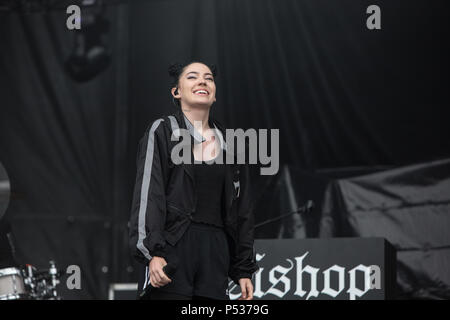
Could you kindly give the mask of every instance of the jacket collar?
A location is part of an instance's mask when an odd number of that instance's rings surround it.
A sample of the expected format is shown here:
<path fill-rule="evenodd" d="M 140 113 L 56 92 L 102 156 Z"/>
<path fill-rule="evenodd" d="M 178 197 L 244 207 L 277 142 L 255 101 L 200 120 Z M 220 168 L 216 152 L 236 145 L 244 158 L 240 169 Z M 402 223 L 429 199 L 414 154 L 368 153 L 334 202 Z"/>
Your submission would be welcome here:
<path fill-rule="evenodd" d="M 194 141 L 194 143 L 198 143 L 203 142 L 205 138 L 196 130 L 191 122 L 187 118 L 181 110 L 180 108 L 173 116 L 175 117 L 178 123 L 180 128 L 189 130 L 190 134 Z M 231 175 L 232 166 L 227 165 L 226 168 L 224 196 L 225 196 L 225 213 L 227 213 L 229 209 L 232 202 L 233 195 L 232 191 L 234 187 L 232 182 L 233 177 Z M 221 143 L 221 147 L 225 153 L 223 157 L 226 157 L 227 145 L 223 135 L 225 132 L 225 128 L 213 118 L 209 117 L 209 125 L 211 128 L 214 127 L 215 132 L 219 138 Z M 195 185 L 195 178 L 194 169 L 192 165 L 188 165 L 181 163 L 184 169 L 190 178 Z M 192 161 L 193 159 L 193 153 L 191 153 Z M 235 159 L 236 161 L 236 155 L 234 155 Z"/>
<path fill-rule="evenodd" d="M 175 115 L 180 126 L 180 127 L 188 130 L 192 138 L 193 138 L 194 144 L 198 144 L 207 140 L 196 130 L 194 126 L 184 114 L 180 108 Z M 215 120 L 210 117 L 208 121 L 210 128 L 214 128 L 215 133 L 218 137 L 220 141 L 221 147 L 222 150 L 226 150 L 227 145 L 223 135 L 224 133 L 224 128 L 218 124 L 216 120 Z"/>

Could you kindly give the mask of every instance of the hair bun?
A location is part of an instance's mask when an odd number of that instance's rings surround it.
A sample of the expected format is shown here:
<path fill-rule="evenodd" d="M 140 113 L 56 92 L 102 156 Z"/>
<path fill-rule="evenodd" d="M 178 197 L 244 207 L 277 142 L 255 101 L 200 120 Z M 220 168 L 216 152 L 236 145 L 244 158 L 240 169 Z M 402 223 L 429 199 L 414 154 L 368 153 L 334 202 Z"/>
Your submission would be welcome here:
<path fill-rule="evenodd" d="M 180 75 L 183 68 L 183 67 L 180 63 L 176 62 L 176 63 L 171 64 L 168 69 L 168 72 L 171 77 L 179 78 L 177 77 Z"/>

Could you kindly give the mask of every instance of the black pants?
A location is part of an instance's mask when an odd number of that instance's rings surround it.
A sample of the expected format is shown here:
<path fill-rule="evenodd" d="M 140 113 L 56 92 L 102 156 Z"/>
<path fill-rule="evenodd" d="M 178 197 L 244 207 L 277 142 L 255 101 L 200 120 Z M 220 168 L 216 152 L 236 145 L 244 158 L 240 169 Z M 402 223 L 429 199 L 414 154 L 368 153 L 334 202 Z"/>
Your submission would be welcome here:
<path fill-rule="evenodd" d="M 175 246 L 168 245 L 168 260 L 173 259 L 177 259 L 177 269 L 171 278 L 172 282 L 159 288 L 151 288 L 149 296 L 150 299 L 163 299 L 167 300 L 177 299 L 197 299 L 204 298 L 225 300 L 229 299 L 227 292 L 228 286 L 228 271 L 230 263 L 230 257 L 227 237 L 225 231 L 221 228 L 200 223 L 191 222 L 191 224 Z M 147 267 L 147 277 L 149 277 Z"/>

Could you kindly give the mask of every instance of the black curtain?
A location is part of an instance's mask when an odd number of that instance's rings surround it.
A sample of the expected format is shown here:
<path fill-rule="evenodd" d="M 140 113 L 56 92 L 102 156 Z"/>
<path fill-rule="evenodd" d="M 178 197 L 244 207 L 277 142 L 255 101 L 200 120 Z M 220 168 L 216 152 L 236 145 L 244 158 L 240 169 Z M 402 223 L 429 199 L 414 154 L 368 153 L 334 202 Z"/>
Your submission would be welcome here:
<path fill-rule="evenodd" d="M 124 217 L 128 211 L 127 190 L 122 182 L 127 174 L 125 159 L 127 151 L 128 106 L 126 100 L 128 49 L 128 24 L 127 5 L 106 7 L 102 15 L 111 22 L 109 31 L 104 34 L 102 42 L 113 58 L 107 69 L 93 80 L 81 83 L 74 80 L 65 72 L 65 62 L 73 51 L 76 32 L 67 30 L 65 10 L 25 12 L 2 12 L 0 20 L 1 53 L 0 58 L 0 86 L 2 98 L 0 112 L 0 157 L 11 180 L 12 198 L 5 219 L 9 219 L 16 242 L 18 263 L 29 263 L 40 269 L 48 268 L 49 260 L 55 259 L 58 267 L 64 270 L 69 265 L 75 264 L 81 267 L 82 290 L 65 290 L 65 282 L 60 286 L 64 298 L 78 297 L 89 298 L 106 297 L 108 286 L 114 277 L 114 259 L 129 262 L 122 254 L 126 254 L 126 246 L 118 234 L 119 230 L 126 230 L 126 224 L 118 220 L 119 213 Z M 121 257 L 113 256 L 120 251 Z"/>
<path fill-rule="evenodd" d="M 450 142 L 442 138 L 450 135 L 450 129 L 447 124 L 449 52 L 446 39 L 449 33 L 449 15 L 445 1 L 376 1 L 381 10 L 381 30 L 368 30 L 366 26 L 366 9 L 373 1 L 286 0 L 281 3 L 270 0 L 196 1 L 153 1 L 133 3 L 131 30 L 131 95 L 137 121 L 133 126 L 132 143 L 140 136 L 148 120 L 173 111 L 169 98 L 167 66 L 171 61 L 202 59 L 215 62 L 219 68 L 217 102 L 212 111 L 231 127 L 248 128 L 280 128 L 280 149 L 282 162 L 310 169 L 350 166 L 381 165 L 400 165 L 442 158 L 449 154 Z"/>

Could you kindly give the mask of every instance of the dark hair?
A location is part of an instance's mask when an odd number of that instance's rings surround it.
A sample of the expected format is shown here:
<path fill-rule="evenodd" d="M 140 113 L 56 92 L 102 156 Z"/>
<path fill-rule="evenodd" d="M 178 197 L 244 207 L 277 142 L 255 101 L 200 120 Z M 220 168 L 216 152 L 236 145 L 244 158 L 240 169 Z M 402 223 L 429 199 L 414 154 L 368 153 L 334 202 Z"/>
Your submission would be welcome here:
<path fill-rule="evenodd" d="M 217 69 L 216 65 L 212 64 L 210 64 L 200 61 L 190 61 L 192 62 L 184 63 L 184 64 L 177 62 L 171 64 L 168 69 L 169 76 L 173 79 L 172 80 L 170 88 L 178 87 L 179 81 L 179 79 L 185 68 L 189 65 L 193 63 L 201 63 L 207 66 L 208 66 L 212 73 L 214 78 L 216 78 L 217 74 Z M 174 98 L 175 102 L 180 107 L 180 103 L 179 99 Z"/>

